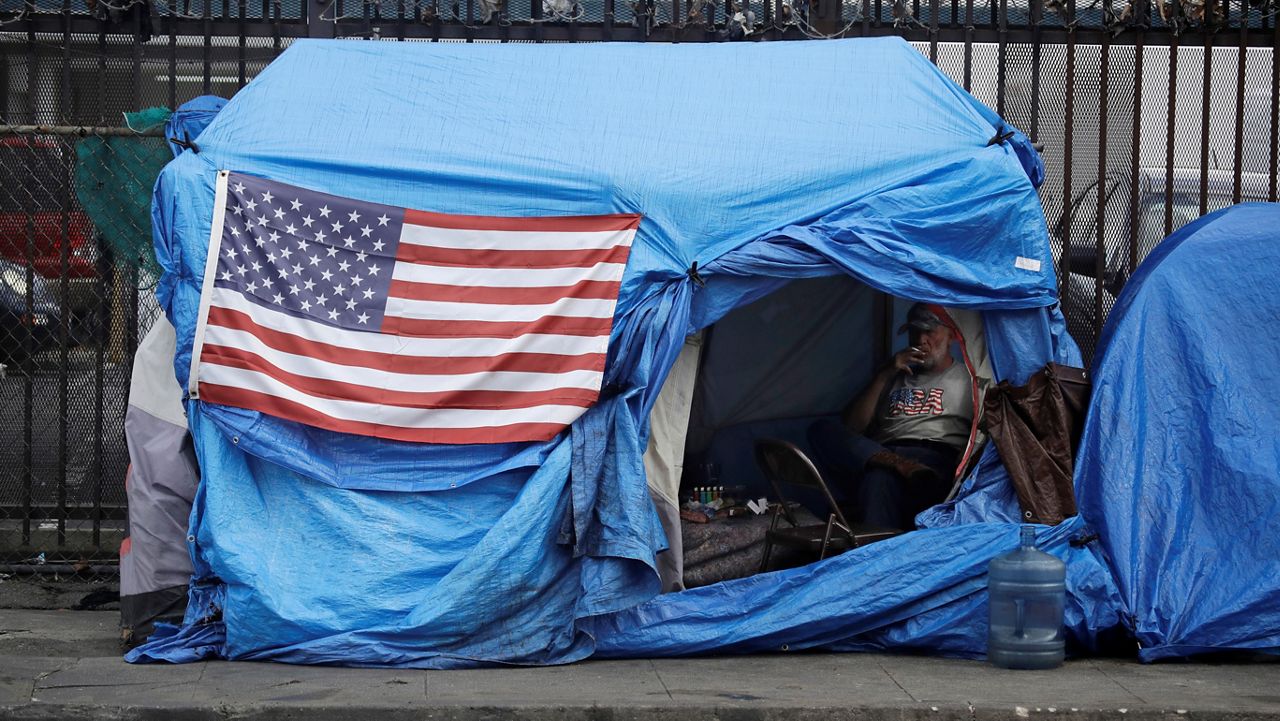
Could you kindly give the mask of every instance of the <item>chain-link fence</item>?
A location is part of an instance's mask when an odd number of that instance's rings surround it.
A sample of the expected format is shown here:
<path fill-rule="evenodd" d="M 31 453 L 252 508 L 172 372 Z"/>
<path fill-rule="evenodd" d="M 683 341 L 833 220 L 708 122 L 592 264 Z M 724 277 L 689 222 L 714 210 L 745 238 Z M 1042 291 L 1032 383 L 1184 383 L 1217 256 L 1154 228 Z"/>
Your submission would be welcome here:
<path fill-rule="evenodd" d="M 1095 0 L 842 0 L 380 0 L 0 0 L 0 342 L 0 563 L 23 564 L 111 560 L 123 532 L 125 467 L 123 420 L 134 348 L 156 315 L 147 203 L 151 182 L 170 152 L 156 122 L 168 109 L 200 94 L 234 95 L 297 37 L 509 42 L 626 40 L 673 42 L 800 39 L 823 36 L 899 35 L 1041 146 L 1047 174 L 1041 192 L 1070 330 L 1088 356 L 1119 289 L 1156 242 L 1191 219 L 1238 201 L 1276 199 L 1280 84 L 1280 39 L 1274 0 Z M 894 72 L 893 68 L 850 68 L 850 72 Z M 123 114 L 160 109 L 125 121 Z"/>
<path fill-rule="evenodd" d="M 172 155 L 158 132 L 139 134 L 124 128 L 0 127 L 0 430 L 0 552 L 14 564 L 62 563 L 95 558 L 119 543 L 124 521 L 124 479 L 128 458 L 124 443 L 123 418 L 133 353 L 157 311 L 150 287 L 156 276 L 150 248 L 149 199 L 156 172 Z"/>

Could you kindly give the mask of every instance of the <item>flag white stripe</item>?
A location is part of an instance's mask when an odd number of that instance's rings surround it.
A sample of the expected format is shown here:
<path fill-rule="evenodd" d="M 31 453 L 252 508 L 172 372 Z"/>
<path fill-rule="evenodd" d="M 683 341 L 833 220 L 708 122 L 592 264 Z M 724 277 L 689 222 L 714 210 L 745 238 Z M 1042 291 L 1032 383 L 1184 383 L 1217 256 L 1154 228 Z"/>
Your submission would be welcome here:
<path fill-rule="evenodd" d="M 596 337 L 542 334 L 531 334 L 509 339 L 501 338 L 420 338 L 390 335 L 377 332 L 359 332 L 308 320 L 270 309 L 249 301 L 233 290 L 214 286 L 209 294 L 213 305 L 245 313 L 259 326 L 314 341 L 355 350 L 395 354 L 416 357 L 480 357 L 516 353 L 534 353 L 560 355 L 582 355 L 592 353 L 603 353 L 607 350 L 608 336 Z"/>
<path fill-rule="evenodd" d="M 329 399 L 304 393 L 262 373 L 217 365 L 206 361 L 201 365 L 205 372 L 200 381 L 266 394 L 301 404 L 315 411 L 339 420 L 380 424 L 408 428 L 462 429 L 530 423 L 570 423 L 586 410 L 577 406 L 547 405 L 533 407 L 497 410 L 483 409 L 421 409 L 369 404 L 360 402 Z"/>
<path fill-rule="evenodd" d="M 569 286 L 582 281 L 620 281 L 626 265 L 618 263 L 599 263 L 587 268 L 481 268 L 431 265 L 400 261 L 394 265 L 393 279 L 413 282 L 470 287 L 546 287 Z"/>
<path fill-rule="evenodd" d="M 286 372 L 321 380 L 351 383 L 374 389 L 409 392 L 487 391 L 541 391 L 569 388 L 596 390 L 601 386 L 602 372 L 577 370 L 560 373 L 524 372 L 489 372 L 432 375 L 413 373 L 402 373 L 359 366 L 354 367 L 285 352 L 269 347 L 250 332 L 209 324 L 205 344 L 227 346 L 256 354 Z M 219 363 L 216 359 L 204 358 L 202 368 Z M 203 375 L 200 380 L 209 381 Z"/>
<path fill-rule="evenodd" d="M 386 316 L 425 320 L 487 321 L 506 322 L 531 322 L 547 316 L 560 316 L 582 318 L 611 318 L 616 304 L 615 300 L 565 298 L 551 304 L 533 305 L 508 305 L 412 300 L 391 296 L 386 307 Z"/>
<path fill-rule="evenodd" d="M 571 231 L 565 232 L 457 229 L 438 228 L 405 223 L 401 232 L 401 242 L 415 245 L 455 249 L 484 250 L 579 250 L 606 249 L 621 245 L 630 245 L 635 233 L 635 229 L 598 231 Z"/>

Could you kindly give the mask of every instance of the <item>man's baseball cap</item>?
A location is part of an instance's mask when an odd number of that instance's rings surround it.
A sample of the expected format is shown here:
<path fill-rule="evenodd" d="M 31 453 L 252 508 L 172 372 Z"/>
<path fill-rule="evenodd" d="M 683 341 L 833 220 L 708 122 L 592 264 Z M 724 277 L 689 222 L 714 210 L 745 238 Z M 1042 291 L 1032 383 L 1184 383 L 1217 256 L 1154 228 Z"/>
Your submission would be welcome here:
<path fill-rule="evenodd" d="M 935 312 L 925 303 L 917 302 L 911 306 L 908 312 L 906 323 L 899 327 L 898 333 L 901 334 L 913 329 L 926 332 L 944 324 Z"/>

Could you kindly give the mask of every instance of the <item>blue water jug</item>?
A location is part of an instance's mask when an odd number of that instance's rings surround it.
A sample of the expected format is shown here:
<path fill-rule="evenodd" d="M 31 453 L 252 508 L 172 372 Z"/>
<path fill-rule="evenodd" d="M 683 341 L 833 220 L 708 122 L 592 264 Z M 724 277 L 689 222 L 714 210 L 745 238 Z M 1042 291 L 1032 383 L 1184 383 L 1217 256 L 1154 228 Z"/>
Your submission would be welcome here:
<path fill-rule="evenodd" d="M 1064 658 L 1063 618 L 1065 599 L 1065 564 L 1060 559 L 1036 549 L 1034 526 L 1022 526 L 1020 548 L 991 560 L 989 565 L 988 580 L 990 619 L 988 641 L 988 659 L 998 667 L 1015 669 L 1048 669 L 1060 665 Z"/>

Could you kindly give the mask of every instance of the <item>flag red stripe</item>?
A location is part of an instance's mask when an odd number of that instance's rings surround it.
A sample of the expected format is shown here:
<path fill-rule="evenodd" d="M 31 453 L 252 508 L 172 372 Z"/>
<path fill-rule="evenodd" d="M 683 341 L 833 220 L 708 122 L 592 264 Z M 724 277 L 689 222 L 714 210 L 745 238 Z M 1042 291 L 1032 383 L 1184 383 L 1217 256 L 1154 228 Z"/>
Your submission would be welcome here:
<path fill-rule="evenodd" d="M 582 250 L 466 249 L 437 247 L 401 242 L 397 250 L 397 260 L 404 262 L 441 266 L 487 268 L 590 268 L 599 263 L 626 264 L 630 247 L 622 245 L 611 248 Z"/>
<path fill-rule="evenodd" d="M 405 441 L 447 444 L 464 444 L 548 441 L 568 426 L 558 423 L 522 423 L 503 426 L 468 428 L 410 428 L 336 419 L 300 404 L 263 393 L 225 386 L 199 382 L 200 400 L 259 411 L 267 414 L 334 431 Z"/>
<path fill-rule="evenodd" d="M 619 295 L 620 282 L 586 280 L 570 286 L 530 287 L 491 287 L 461 286 L 423 283 L 392 279 L 389 290 L 389 296 L 415 300 L 516 305 L 535 305 L 550 304 L 565 298 L 615 300 Z"/>
<path fill-rule="evenodd" d="M 466 337 L 513 338 L 529 334 L 565 335 L 589 337 L 608 336 L 612 325 L 612 318 L 588 318 L 564 316 L 545 316 L 534 321 L 525 322 L 411 319 L 385 315 L 382 327 L 383 332 L 398 335 L 417 337 Z"/>
<path fill-rule="evenodd" d="M 641 219 L 640 215 L 632 214 L 550 217 L 505 217 L 445 214 L 409 209 L 405 211 L 404 223 L 416 225 L 449 229 L 472 230 L 562 232 L 618 231 L 638 228 Z"/>
<path fill-rule="evenodd" d="M 346 348 L 309 339 L 257 325 L 250 316 L 240 311 L 210 306 L 207 324 L 249 332 L 274 350 L 342 365 L 430 375 L 476 373 L 489 371 L 557 373 L 577 370 L 604 371 L 605 354 L 562 355 L 534 353 L 510 353 L 492 356 L 444 357 L 402 355 Z"/>
<path fill-rule="evenodd" d="M 337 400 L 420 409 L 456 409 L 501 410 L 517 408 L 530 408 L 543 405 L 559 405 L 588 407 L 596 400 L 597 392 L 589 389 L 567 388 L 544 391 L 515 391 L 457 390 L 433 392 L 389 390 L 365 385 L 299 375 L 282 369 L 255 353 L 226 346 L 206 345 L 201 357 L 202 362 L 261 373 L 309 395 Z"/>

